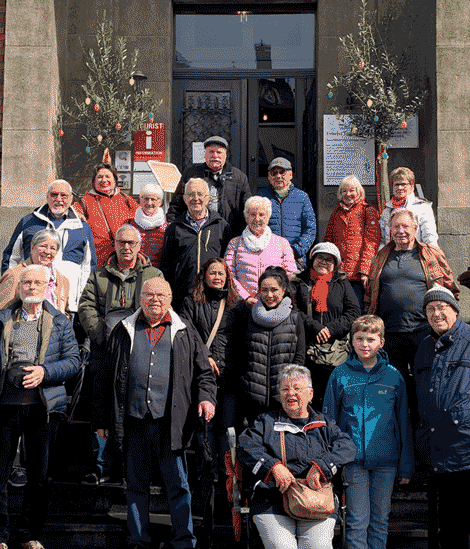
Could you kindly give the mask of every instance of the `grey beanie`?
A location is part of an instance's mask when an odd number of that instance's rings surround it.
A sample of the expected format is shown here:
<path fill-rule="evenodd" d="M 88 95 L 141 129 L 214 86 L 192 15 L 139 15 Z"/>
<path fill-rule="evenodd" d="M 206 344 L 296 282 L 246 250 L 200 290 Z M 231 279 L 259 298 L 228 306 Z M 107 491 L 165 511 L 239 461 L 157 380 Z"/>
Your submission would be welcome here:
<path fill-rule="evenodd" d="M 426 309 L 427 304 L 433 301 L 442 301 L 447 303 L 450 305 L 459 313 L 459 307 L 458 303 L 453 294 L 450 290 L 436 283 L 433 287 L 426 292 L 423 302 L 423 308 Z"/>
<path fill-rule="evenodd" d="M 340 252 L 336 245 L 332 243 L 328 242 L 323 242 L 318 244 L 313 247 L 309 254 L 309 260 L 313 260 L 314 256 L 320 253 L 326 253 L 332 255 L 335 259 L 337 267 L 341 262 L 341 257 Z"/>

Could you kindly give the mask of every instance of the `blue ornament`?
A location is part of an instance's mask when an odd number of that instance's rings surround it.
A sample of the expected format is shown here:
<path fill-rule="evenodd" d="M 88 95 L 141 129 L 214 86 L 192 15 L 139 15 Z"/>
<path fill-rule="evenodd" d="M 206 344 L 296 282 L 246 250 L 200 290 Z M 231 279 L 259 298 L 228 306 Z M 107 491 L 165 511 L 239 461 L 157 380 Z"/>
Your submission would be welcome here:
<path fill-rule="evenodd" d="M 153 113 L 149 113 L 149 118 L 151 119 L 155 118 L 154 117 Z"/>
<path fill-rule="evenodd" d="M 385 153 L 384 152 L 383 157 L 386 161 L 388 159 L 388 155 L 389 154 Z"/>
<path fill-rule="evenodd" d="M 331 90 L 328 94 L 328 97 L 331 98 L 333 97 L 333 93 Z"/>
<path fill-rule="evenodd" d="M 374 117 L 374 121 L 377 122 L 378 122 L 379 118 L 376 114 Z"/>
<path fill-rule="evenodd" d="M 86 147 L 86 152 L 89 153 L 90 153 L 91 150 L 90 147 Z"/>

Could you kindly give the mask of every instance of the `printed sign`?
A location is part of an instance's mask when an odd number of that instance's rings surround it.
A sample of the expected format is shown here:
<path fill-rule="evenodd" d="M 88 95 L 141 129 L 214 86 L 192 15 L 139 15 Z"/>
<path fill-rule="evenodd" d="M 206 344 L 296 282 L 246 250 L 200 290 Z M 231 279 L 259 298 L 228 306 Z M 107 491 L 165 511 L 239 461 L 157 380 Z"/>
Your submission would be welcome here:
<path fill-rule="evenodd" d="M 146 123 L 146 130 L 141 130 L 134 133 L 134 163 L 141 162 L 146 162 L 149 160 L 165 161 L 165 130 L 164 123 Z"/>

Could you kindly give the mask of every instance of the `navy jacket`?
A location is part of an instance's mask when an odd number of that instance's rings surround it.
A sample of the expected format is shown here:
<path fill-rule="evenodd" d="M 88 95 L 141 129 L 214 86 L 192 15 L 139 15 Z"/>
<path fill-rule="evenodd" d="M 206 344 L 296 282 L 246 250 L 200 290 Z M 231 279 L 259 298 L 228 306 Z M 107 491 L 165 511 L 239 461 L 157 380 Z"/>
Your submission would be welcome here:
<path fill-rule="evenodd" d="M 417 436 L 417 445 L 423 457 L 436 473 L 451 472 L 470 469 L 470 327 L 458 317 L 452 328 L 436 340 L 431 334 L 423 342 L 415 355 L 414 368 L 417 390 L 420 425 Z"/>

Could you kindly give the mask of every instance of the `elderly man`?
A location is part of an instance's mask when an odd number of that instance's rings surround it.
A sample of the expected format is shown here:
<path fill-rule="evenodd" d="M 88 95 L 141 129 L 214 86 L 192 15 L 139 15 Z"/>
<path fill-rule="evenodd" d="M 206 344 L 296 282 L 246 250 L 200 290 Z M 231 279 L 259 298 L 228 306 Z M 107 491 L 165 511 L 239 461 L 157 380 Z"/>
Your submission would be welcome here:
<path fill-rule="evenodd" d="M 63 382 L 77 374 L 80 368 L 80 361 L 78 347 L 70 320 L 44 300 L 48 288 L 49 272 L 43 266 L 31 265 L 25 268 L 21 274 L 19 286 L 20 301 L 0 312 L 0 336 L 1 340 L 0 369 L 0 549 L 8 549 L 9 535 L 8 520 L 7 483 L 17 449 L 19 436 L 24 435 L 28 481 L 23 511 L 20 515 L 21 528 L 17 534 L 21 549 L 43 549 L 40 539 L 48 506 L 46 497 L 49 444 L 53 438 L 57 422 L 57 414 L 66 412 L 67 398 Z"/>
<path fill-rule="evenodd" d="M 107 339 L 115 325 L 123 318 L 133 313 L 138 308 L 140 295 L 144 282 L 150 278 L 163 276 L 161 271 L 151 265 L 150 260 L 140 253 L 141 241 L 140 232 L 133 226 L 125 224 L 118 229 L 116 234 L 115 251 L 109 258 L 105 265 L 96 269 L 90 277 L 84 289 L 79 303 L 78 314 L 80 322 L 91 342 L 91 348 L 89 370 L 86 377 L 85 392 L 89 396 L 93 389 L 94 379 L 102 364 Z M 102 453 L 105 447 L 101 440 L 98 436 L 97 440 L 99 444 L 97 468 L 89 476 L 89 481 L 100 482 L 103 471 Z"/>
<path fill-rule="evenodd" d="M 207 208 L 210 199 L 208 183 L 202 179 L 197 178 L 189 180 L 186 184 L 183 198 L 188 210 L 171 224 L 166 231 L 161 258 L 161 268 L 173 291 L 173 308 L 178 312 L 183 300 L 190 291 L 203 264 L 209 259 L 220 257 L 224 254 L 232 233 L 228 224 L 218 213 Z"/>
<path fill-rule="evenodd" d="M 413 364 L 413 358 L 420 344 L 429 333 L 430 329 L 422 308 L 423 300 L 427 290 L 437 283 L 451 290 L 455 297 L 459 298 L 459 291 L 443 251 L 436 246 L 418 241 L 416 237 L 418 225 L 417 215 L 408 210 L 396 210 L 391 213 L 390 227 L 391 241 L 378 254 L 372 263 L 365 298 L 367 314 L 377 314 L 383 319 L 385 326 L 385 349 L 389 355 L 390 363 L 397 368 L 408 382 L 408 392 L 413 395 L 413 388 L 409 383 L 409 364 Z"/>
<path fill-rule="evenodd" d="M 437 488 L 438 505 L 437 513 L 440 547 L 467 548 L 470 525 L 468 518 L 470 514 L 470 501 L 465 495 L 470 485 L 470 328 L 459 316 L 459 306 L 453 294 L 443 286 L 435 285 L 424 295 L 424 310 L 432 331 L 419 348 L 415 356 L 414 371 L 416 380 L 420 426 L 416 438 L 421 457 L 431 469 L 431 496 Z M 434 515 L 430 512 L 430 532 L 433 528 Z"/>
<path fill-rule="evenodd" d="M 251 192 L 246 175 L 240 170 L 230 164 L 227 160 L 228 142 L 220 136 L 212 136 L 204 141 L 205 153 L 205 163 L 192 166 L 185 170 L 171 201 L 167 216 L 170 223 L 185 212 L 184 189 L 185 183 L 193 178 L 202 178 L 209 184 L 210 198 L 209 209 L 219 213 L 230 225 L 234 235 L 240 235 L 246 225 L 243 212 L 245 202 L 251 196 Z"/>
<path fill-rule="evenodd" d="M 162 278 L 153 278 L 145 282 L 140 298 L 141 308 L 118 324 L 109 341 L 103 369 L 99 372 L 97 398 L 94 402 L 94 423 L 103 438 L 111 437 L 113 448 L 122 453 L 127 484 L 129 547 L 150 547 L 149 522 L 149 489 L 154 465 L 159 468 L 166 488 L 172 524 L 172 547 L 179 549 L 193 548 L 196 544 L 192 526 L 191 497 L 187 479 L 184 450 L 195 418 L 194 404 L 198 404 L 198 414 L 209 421 L 213 418 L 215 409 L 216 383 L 208 359 L 208 351 L 191 323 L 183 320 L 170 309 L 172 297 L 170 285 Z"/>
<path fill-rule="evenodd" d="M 89 276 L 97 264 L 96 253 L 90 226 L 79 218 L 71 206 L 73 198 L 72 190 L 70 184 L 64 180 L 55 180 L 47 188 L 46 203 L 21 219 L 15 229 L 8 245 L 3 252 L 2 269 L 2 274 L 8 269 L 17 265 L 30 256 L 31 239 L 38 230 L 49 228 L 54 229 L 60 234 L 62 245 L 53 265 L 65 276 L 70 280 L 69 310 L 76 313 L 80 296 Z"/>
<path fill-rule="evenodd" d="M 272 214 L 268 225 L 274 233 L 287 239 L 292 247 L 297 263 L 301 271 L 306 265 L 306 256 L 316 237 L 316 220 L 309 196 L 303 191 L 295 187 L 292 182 L 293 174 L 291 163 L 286 158 L 278 157 L 271 161 L 268 167 L 268 176 L 270 187 L 258 189 L 256 195 L 267 197 L 272 203 Z"/>

